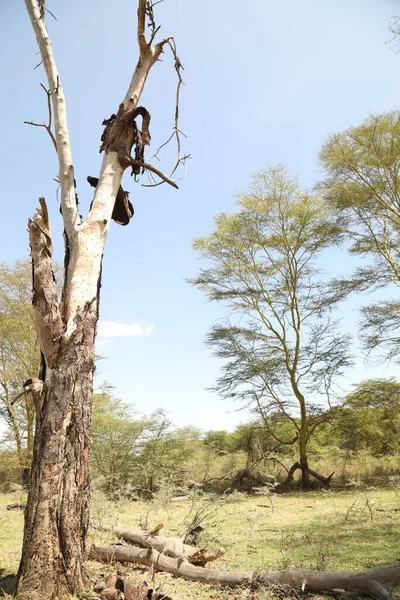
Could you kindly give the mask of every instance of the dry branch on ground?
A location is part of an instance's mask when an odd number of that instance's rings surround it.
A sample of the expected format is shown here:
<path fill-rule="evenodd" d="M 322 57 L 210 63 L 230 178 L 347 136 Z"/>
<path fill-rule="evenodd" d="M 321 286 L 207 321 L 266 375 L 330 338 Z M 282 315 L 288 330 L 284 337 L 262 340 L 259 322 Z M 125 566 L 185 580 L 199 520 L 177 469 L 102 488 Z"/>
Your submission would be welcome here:
<path fill-rule="evenodd" d="M 269 586 L 274 585 L 289 586 L 294 589 L 303 591 L 360 594 L 383 600 L 390 600 L 392 596 L 392 590 L 400 584 L 400 561 L 362 571 L 346 572 L 335 572 L 306 570 L 269 572 L 265 571 L 252 571 L 234 572 L 214 570 L 193 565 L 184 558 L 172 558 L 160 553 L 153 548 L 143 549 L 130 546 L 93 544 L 90 551 L 90 557 L 94 559 L 109 562 L 116 561 L 124 563 L 132 563 L 155 567 L 159 571 L 169 572 L 175 576 L 194 581 L 211 584 L 218 584 L 231 587 L 247 585 Z"/>
<path fill-rule="evenodd" d="M 121 526 L 113 526 L 97 523 L 99 522 L 90 522 L 93 528 L 105 531 L 110 531 L 126 541 L 137 545 L 143 548 L 149 548 L 170 557 L 182 560 L 186 560 L 195 565 L 204 565 L 221 557 L 225 553 L 222 548 L 215 553 L 208 553 L 205 549 L 192 546 L 184 543 L 182 538 L 154 535 L 150 532 L 128 528 Z"/>

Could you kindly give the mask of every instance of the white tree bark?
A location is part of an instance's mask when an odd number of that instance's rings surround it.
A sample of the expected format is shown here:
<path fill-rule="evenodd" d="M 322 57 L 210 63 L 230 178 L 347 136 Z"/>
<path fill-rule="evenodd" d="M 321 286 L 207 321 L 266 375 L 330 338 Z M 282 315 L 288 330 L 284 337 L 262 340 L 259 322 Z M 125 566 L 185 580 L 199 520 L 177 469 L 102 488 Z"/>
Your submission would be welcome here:
<path fill-rule="evenodd" d="M 97 293 L 102 257 L 114 204 L 124 171 L 130 165 L 121 163 L 121 157 L 117 151 L 106 148 L 99 177 L 99 182 L 95 190 L 92 207 L 87 218 L 81 221 L 76 203 L 72 155 L 67 122 L 66 103 L 48 32 L 36 0 L 24 0 L 35 32 L 49 86 L 54 114 L 55 134 L 59 164 L 59 175 L 61 191 L 61 208 L 70 256 L 66 277 L 64 304 L 61 308 L 65 324 L 64 338 L 69 339 L 76 328 L 75 317 L 77 312 L 89 303 L 96 310 Z M 145 39 L 145 0 L 139 0 L 137 34 L 140 57 L 124 99 L 119 110 L 122 117 L 131 115 L 136 108 L 151 68 L 160 55 L 167 40 L 152 46 Z"/>
<path fill-rule="evenodd" d="M 54 136 L 58 156 L 62 214 L 66 249 L 65 276 L 62 300 L 59 301 L 52 266 L 52 243 L 49 219 L 45 199 L 40 198 L 40 207 L 28 225 L 32 253 L 34 300 L 40 346 L 46 367 L 42 394 L 36 397 L 37 417 L 29 497 L 25 517 L 23 550 L 18 576 L 18 594 L 26 600 L 66 598 L 83 589 L 83 564 L 89 519 L 89 461 L 91 406 L 94 360 L 94 347 L 97 320 L 102 258 L 110 221 L 124 170 L 133 164 L 131 149 L 135 140 L 134 119 L 139 114 L 135 111 L 149 72 L 168 40 L 152 45 L 145 40 L 146 0 L 138 0 L 138 36 L 139 59 L 126 95 L 117 112 L 107 125 L 102 138 L 104 156 L 91 208 L 86 219 L 81 219 L 77 206 L 71 148 L 68 130 L 65 98 L 45 23 L 44 0 L 24 0 L 33 26 L 47 77 L 54 116 Z"/>

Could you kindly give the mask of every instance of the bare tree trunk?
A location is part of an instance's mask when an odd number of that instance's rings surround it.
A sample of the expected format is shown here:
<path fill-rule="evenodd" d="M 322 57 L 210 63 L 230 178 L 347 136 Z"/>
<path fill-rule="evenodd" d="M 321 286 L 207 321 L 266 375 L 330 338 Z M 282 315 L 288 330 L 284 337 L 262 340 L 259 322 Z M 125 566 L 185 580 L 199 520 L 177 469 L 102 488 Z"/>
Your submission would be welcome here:
<path fill-rule="evenodd" d="M 89 487 L 90 483 L 89 462 L 92 380 L 94 360 L 94 325 L 93 318 L 82 320 L 76 334 L 79 338 L 79 345 L 74 338 L 64 348 L 45 385 L 37 406 L 38 413 L 28 502 L 26 513 L 22 556 L 18 576 L 18 592 L 22 598 L 62 598 L 67 592 L 82 589 L 82 564 L 85 554 L 86 535 L 89 523 Z"/>
<path fill-rule="evenodd" d="M 37 330 L 44 367 L 41 380 L 31 380 L 31 390 L 36 411 L 36 420 L 30 488 L 26 513 L 22 556 L 18 574 L 17 593 L 23 600 L 63 600 L 82 590 L 86 538 L 89 522 L 89 458 L 94 349 L 98 313 L 102 258 L 110 221 L 113 216 L 118 194 L 128 197 L 120 186 L 124 170 L 130 166 L 138 172 L 148 169 L 176 188 L 175 183 L 160 171 L 144 162 L 143 145 L 150 142 L 149 124 L 150 115 L 138 102 L 148 75 L 166 45 L 171 48 L 180 85 L 180 64 L 172 37 L 152 45 L 158 29 L 155 25 L 152 5 L 146 0 L 138 0 L 137 38 L 139 50 L 139 59 L 125 97 L 115 114 L 106 121 L 102 141 L 104 156 L 91 207 L 87 218 L 83 220 L 78 210 L 64 94 L 45 23 L 45 0 L 24 0 L 36 37 L 48 82 L 49 124 L 46 128 L 58 155 L 62 213 L 66 251 L 63 295 L 60 303 L 52 267 L 52 240 L 46 202 L 40 197 L 40 208 L 28 225 L 32 254 L 34 303 Z M 142 146 L 133 159 L 130 151 L 139 138 Z M 146 40 L 146 14 L 151 26 L 150 42 Z M 143 119 L 142 132 L 134 120 L 139 116 Z M 52 110 L 54 114 L 54 135 L 51 130 Z M 177 115 L 175 121 L 178 136 Z"/>
<path fill-rule="evenodd" d="M 310 475 L 308 463 L 307 448 L 307 444 L 309 437 L 309 424 L 306 403 L 305 399 L 298 386 L 298 382 L 295 377 L 295 375 L 299 353 L 300 343 L 300 332 L 298 328 L 296 331 L 297 335 L 296 352 L 295 365 L 291 372 L 291 382 L 293 391 L 299 404 L 301 424 L 298 433 L 298 442 L 300 466 L 302 474 L 302 488 L 306 489 L 310 487 Z"/>
<path fill-rule="evenodd" d="M 309 488 L 310 484 L 310 476 L 309 469 L 307 452 L 307 448 L 308 430 L 307 417 L 306 416 L 304 421 L 302 417 L 302 423 L 301 427 L 299 431 L 299 453 L 300 463 L 302 475 L 302 488 L 305 489 Z"/>

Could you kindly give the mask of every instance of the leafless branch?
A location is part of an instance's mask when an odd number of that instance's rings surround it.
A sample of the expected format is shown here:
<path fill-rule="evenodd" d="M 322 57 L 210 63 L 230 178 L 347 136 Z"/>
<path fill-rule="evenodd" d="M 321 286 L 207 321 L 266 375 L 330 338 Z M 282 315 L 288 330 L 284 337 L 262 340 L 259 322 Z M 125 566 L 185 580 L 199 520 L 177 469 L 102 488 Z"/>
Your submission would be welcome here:
<path fill-rule="evenodd" d="M 163 40 L 162 44 L 165 45 L 167 44 L 170 48 L 174 58 L 174 67 L 178 78 L 175 97 L 175 114 L 173 131 L 167 140 L 162 144 L 159 147 L 150 160 L 155 158 L 155 159 L 159 160 L 159 152 L 175 138 L 176 142 L 177 158 L 174 166 L 168 177 L 171 178 L 181 164 L 184 168 L 184 173 L 180 180 L 187 174 L 186 164 L 186 160 L 190 158 L 191 154 L 181 155 L 181 135 L 186 137 L 179 127 L 179 116 L 180 96 L 181 86 L 184 85 L 182 75 L 182 71 L 184 68 L 177 53 L 176 43 L 173 37 Z M 165 182 L 164 181 L 147 184 L 143 184 L 144 187 L 155 187 Z M 154 8 L 155 4 L 152 5 Z"/>
<path fill-rule="evenodd" d="M 151 35 L 149 43 L 149 45 L 151 45 L 160 29 L 160 26 L 156 26 L 153 9 L 155 5 L 156 5 L 163 1 L 164 0 L 158 0 L 160 1 L 154 3 L 150 1 L 147 1 L 146 6 L 146 14 L 148 18 L 149 22 L 148 26 L 151 30 Z"/>
<path fill-rule="evenodd" d="M 138 42 L 140 53 L 147 52 L 149 47 L 146 40 L 145 33 L 145 25 L 147 4 L 147 0 L 139 0 L 138 13 L 138 23 L 137 34 Z"/>
<path fill-rule="evenodd" d="M 39 6 L 36 0 L 25 0 L 26 7 L 35 33 L 48 83 L 48 89 L 51 99 L 54 118 L 54 137 L 57 142 L 57 153 L 59 161 L 59 174 L 61 186 L 61 195 L 62 213 L 65 229 L 70 238 L 80 222 L 80 216 L 76 204 L 73 164 L 67 123 L 66 104 L 64 95 L 52 49 L 52 45 L 48 43 L 49 38 L 45 22 L 41 15 L 45 9 L 45 3 L 41 0 Z"/>
<path fill-rule="evenodd" d="M 46 7 L 45 9 L 46 11 L 47 12 L 52 16 L 55 21 L 57 21 L 57 19 L 53 13 Z"/>
<path fill-rule="evenodd" d="M 45 128 L 49 135 L 57 153 L 57 143 L 54 135 L 51 129 L 52 125 L 52 117 L 51 98 L 51 94 L 49 90 L 41 83 L 40 85 L 45 92 L 47 96 L 48 114 L 48 124 L 42 123 L 38 123 L 27 121 L 24 122 L 24 124 L 28 124 L 32 126 L 43 127 Z"/>
<path fill-rule="evenodd" d="M 178 185 L 160 170 L 148 163 L 132 159 L 129 164 L 133 167 L 139 167 L 151 172 L 157 175 L 161 179 L 175 188 L 178 189 Z"/>

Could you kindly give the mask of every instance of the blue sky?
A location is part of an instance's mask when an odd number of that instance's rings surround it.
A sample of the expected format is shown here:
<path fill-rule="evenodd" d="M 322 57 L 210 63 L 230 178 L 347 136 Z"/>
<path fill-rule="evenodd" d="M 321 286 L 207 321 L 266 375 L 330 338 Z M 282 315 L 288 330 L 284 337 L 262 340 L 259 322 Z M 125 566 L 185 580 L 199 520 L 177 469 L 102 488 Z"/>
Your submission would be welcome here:
<path fill-rule="evenodd" d="M 199 265 L 190 240 L 211 230 L 215 213 L 234 210 L 235 192 L 246 187 L 251 173 L 268 164 L 285 163 L 305 186 L 311 186 L 321 177 L 316 154 L 329 133 L 360 123 L 369 113 L 400 108 L 400 56 L 389 43 L 388 18 L 400 13 L 399 0 L 254 0 L 246 5 L 238 0 L 166 0 L 156 8 L 162 36 L 175 35 L 187 85 L 182 92 L 181 125 L 188 137 L 184 149 L 192 154 L 188 174 L 177 191 L 165 185 L 150 190 L 142 187 L 125 174 L 124 187 L 129 190 L 136 214 L 128 227 L 111 226 L 104 259 L 99 352 L 108 358 L 98 363 L 97 383 L 105 379 L 116 387 L 116 394 L 146 413 L 162 405 L 177 425 L 193 424 L 205 429 L 231 429 L 247 416 L 208 391 L 220 367 L 202 341 L 210 326 L 222 313 L 221 308 L 208 303 L 202 294 L 185 283 L 185 278 L 194 276 Z M 47 19 L 66 96 L 73 155 L 82 214 L 86 214 L 93 193 L 86 181 L 87 175 L 97 176 L 101 159 L 98 151 L 103 119 L 116 110 L 126 91 L 137 57 L 135 30 L 136 0 L 75 0 L 46 2 L 59 21 Z M 38 84 L 46 81 L 38 60 L 35 39 L 22 1 L 0 0 L 0 78 L 2 85 L 0 107 L 2 191 L 1 260 L 8 262 L 28 255 L 27 220 L 34 210 L 39 196 L 45 195 L 50 208 L 57 259 L 62 260 L 61 220 L 56 199 L 57 158 L 44 130 L 23 125 L 23 120 L 46 120 L 45 96 Z M 153 70 L 141 102 L 151 112 L 152 149 L 169 136 L 173 123 L 175 79 L 170 58 L 166 56 Z M 366 369 L 360 356 L 347 384 L 369 376 L 395 375 L 395 368 Z M 342 310 L 344 330 L 353 331 L 357 317 L 357 303 L 354 299 Z M 334 256 L 326 261 L 338 272 L 342 267 Z M 109 338 L 109 332 L 128 334 Z M 128 326 L 116 329 L 110 322 Z"/>

